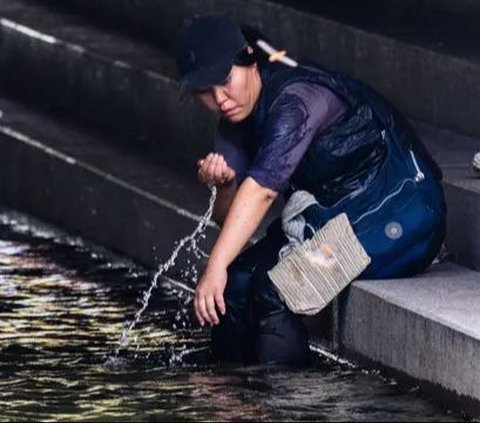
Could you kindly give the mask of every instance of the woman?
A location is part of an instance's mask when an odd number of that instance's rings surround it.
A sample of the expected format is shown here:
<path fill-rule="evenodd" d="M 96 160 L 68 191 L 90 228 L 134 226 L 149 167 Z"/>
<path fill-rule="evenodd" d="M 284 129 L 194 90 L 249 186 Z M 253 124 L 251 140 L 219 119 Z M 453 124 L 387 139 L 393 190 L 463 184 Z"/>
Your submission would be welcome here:
<path fill-rule="evenodd" d="M 357 237 L 373 261 L 361 276 L 367 278 L 405 277 L 426 269 L 439 250 L 445 234 L 445 205 L 440 185 L 441 173 L 404 119 L 383 98 L 361 83 L 340 74 L 324 70 L 317 66 L 263 62 L 247 42 L 239 27 L 225 16 L 208 16 L 195 19 L 182 29 L 177 38 L 177 62 L 181 78 L 181 94 L 191 93 L 206 108 L 218 114 L 220 118 L 216 151 L 198 162 L 200 179 L 207 184 L 214 184 L 219 189 L 213 217 L 222 227 L 204 273 L 197 286 L 194 304 L 196 316 L 201 325 L 212 324 L 212 350 L 220 360 L 241 360 L 249 363 L 303 365 L 309 362 L 308 339 L 301 317 L 291 312 L 280 298 L 267 273 L 277 262 L 279 251 L 288 242 L 278 220 L 270 226 L 265 237 L 252 247 L 241 252 L 280 192 L 288 198 L 294 190 L 305 190 L 314 195 L 322 210 L 322 224 L 343 212 L 347 214 Z"/>

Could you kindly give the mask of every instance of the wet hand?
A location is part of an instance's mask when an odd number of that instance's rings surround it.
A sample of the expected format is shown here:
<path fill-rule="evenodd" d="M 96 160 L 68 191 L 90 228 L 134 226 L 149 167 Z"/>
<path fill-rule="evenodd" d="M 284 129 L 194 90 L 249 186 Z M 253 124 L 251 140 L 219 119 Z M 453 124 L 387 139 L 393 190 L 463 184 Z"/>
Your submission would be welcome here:
<path fill-rule="evenodd" d="M 208 185 L 226 185 L 233 181 L 235 177 L 235 171 L 228 165 L 223 156 L 217 153 L 211 153 L 197 162 L 198 168 L 198 176 L 200 181 Z"/>
<path fill-rule="evenodd" d="M 212 325 L 216 325 L 220 323 L 217 310 L 224 316 L 226 309 L 223 295 L 227 281 L 227 270 L 223 268 L 215 268 L 211 266 L 208 266 L 198 284 L 195 293 L 194 306 L 196 317 L 202 327 L 206 322 Z"/>

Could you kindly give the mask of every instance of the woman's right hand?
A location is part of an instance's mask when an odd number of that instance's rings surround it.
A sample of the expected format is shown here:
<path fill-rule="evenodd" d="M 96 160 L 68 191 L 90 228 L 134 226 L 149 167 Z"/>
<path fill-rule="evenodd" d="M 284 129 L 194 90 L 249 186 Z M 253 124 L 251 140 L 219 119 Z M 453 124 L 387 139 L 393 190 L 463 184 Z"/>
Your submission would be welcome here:
<path fill-rule="evenodd" d="M 215 153 L 210 153 L 205 158 L 201 159 L 197 162 L 198 168 L 198 176 L 200 181 L 208 185 L 222 186 L 230 184 L 235 179 L 235 171 L 230 167 L 228 165 L 222 155 Z"/>

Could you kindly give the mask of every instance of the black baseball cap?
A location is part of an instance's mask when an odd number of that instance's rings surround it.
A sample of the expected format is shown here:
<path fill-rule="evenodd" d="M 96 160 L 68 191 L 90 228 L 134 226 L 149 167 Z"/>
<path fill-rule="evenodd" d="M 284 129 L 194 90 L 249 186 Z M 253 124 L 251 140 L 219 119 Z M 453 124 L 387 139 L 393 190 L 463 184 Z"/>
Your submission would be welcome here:
<path fill-rule="evenodd" d="M 188 92 L 198 89 L 206 88 L 221 83 L 227 78 L 237 54 L 247 47 L 247 42 L 238 24 L 228 17 L 223 15 L 209 15 L 196 18 L 186 22 L 176 37 L 175 48 L 177 65 L 181 78 L 180 93 L 182 97 Z"/>

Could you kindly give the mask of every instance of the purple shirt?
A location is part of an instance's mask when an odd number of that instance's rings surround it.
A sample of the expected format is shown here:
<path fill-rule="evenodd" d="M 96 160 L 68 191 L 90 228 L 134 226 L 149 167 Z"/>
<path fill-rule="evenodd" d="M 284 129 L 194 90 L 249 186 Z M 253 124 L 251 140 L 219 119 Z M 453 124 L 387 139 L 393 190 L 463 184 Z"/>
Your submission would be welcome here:
<path fill-rule="evenodd" d="M 254 153 L 248 142 L 251 136 L 243 124 L 220 124 L 216 144 L 216 151 L 224 156 L 227 164 L 235 170 L 238 185 L 247 177 L 251 177 L 259 184 L 278 192 L 282 192 L 288 188 L 290 179 L 305 153 L 314 137 L 325 132 L 330 126 L 342 117 L 346 110 L 346 106 L 342 100 L 326 87 L 312 83 L 296 82 L 285 87 L 272 104 L 265 122 L 264 131 L 260 136 L 259 145 Z"/>

